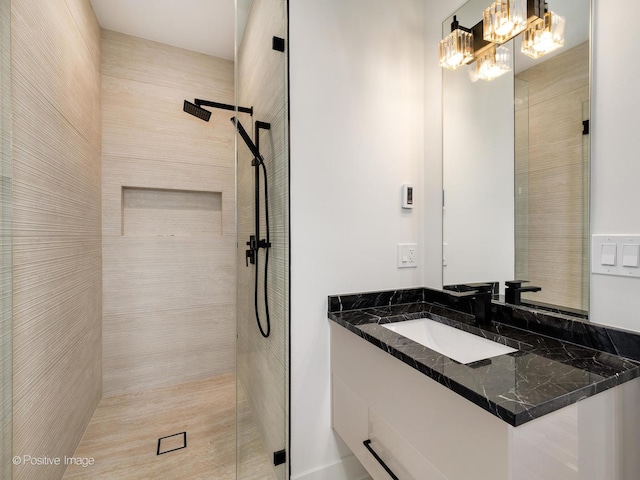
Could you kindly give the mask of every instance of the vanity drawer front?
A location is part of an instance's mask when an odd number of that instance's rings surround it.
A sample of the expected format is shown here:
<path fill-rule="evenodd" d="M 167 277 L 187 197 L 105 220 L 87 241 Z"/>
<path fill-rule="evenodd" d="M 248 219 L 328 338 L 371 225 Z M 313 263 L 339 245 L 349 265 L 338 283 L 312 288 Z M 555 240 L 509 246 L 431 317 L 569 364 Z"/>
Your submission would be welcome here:
<path fill-rule="evenodd" d="M 334 429 L 374 480 L 389 480 L 389 476 L 369 452 L 363 443 L 368 437 L 368 408 L 363 399 L 352 390 L 336 375 L 332 375 L 332 420 Z"/>
<path fill-rule="evenodd" d="M 368 422 L 369 436 L 371 444 L 379 455 L 400 480 L 447 480 L 445 476 L 440 472 L 405 439 L 378 414 L 369 408 Z"/>
<path fill-rule="evenodd" d="M 370 408 L 363 399 L 352 390 L 337 376 L 332 375 L 333 427 L 371 476 L 376 480 L 388 480 L 392 477 L 387 473 L 382 465 L 364 445 L 364 441 L 370 440 L 370 446 L 399 480 L 447 480 L 432 464 L 413 447 L 377 413 Z"/>
<path fill-rule="evenodd" d="M 332 406 L 333 412 L 332 417 L 333 427 L 343 440 L 353 451 L 355 446 L 367 439 L 368 429 L 368 421 L 367 406 L 363 399 L 354 392 L 336 375 L 332 375 Z"/>

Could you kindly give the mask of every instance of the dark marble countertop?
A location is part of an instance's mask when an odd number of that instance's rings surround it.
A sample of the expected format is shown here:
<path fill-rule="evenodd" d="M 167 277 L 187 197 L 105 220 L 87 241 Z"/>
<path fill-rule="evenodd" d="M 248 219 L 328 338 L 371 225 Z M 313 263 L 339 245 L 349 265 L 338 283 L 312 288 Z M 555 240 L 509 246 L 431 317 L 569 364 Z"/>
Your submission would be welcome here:
<path fill-rule="evenodd" d="M 408 296 L 407 303 L 401 303 L 361 308 L 356 304 L 347 309 L 331 307 L 339 297 L 330 297 L 329 318 L 354 333 L 513 426 L 517 426 L 640 376 L 640 363 L 617 355 L 561 340 L 495 321 L 479 327 L 471 315 L 436 304 Z M 381 326 L 381 324 L 418 318 L 429 318 L 490 339 L 517 349 L 515 353 L 506 354 L 469 364 L 462 364 Z"/>

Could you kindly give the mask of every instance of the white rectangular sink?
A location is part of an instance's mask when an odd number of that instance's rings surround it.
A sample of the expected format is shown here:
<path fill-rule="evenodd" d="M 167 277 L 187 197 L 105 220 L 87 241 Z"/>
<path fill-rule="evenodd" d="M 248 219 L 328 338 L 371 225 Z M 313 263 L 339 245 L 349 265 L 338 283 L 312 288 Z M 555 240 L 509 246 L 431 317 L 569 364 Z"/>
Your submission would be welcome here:
<path fill-rule="evenodd" d="M 493 357 L 518 351 L 516 349 L 426 318 L 384 324 L 380 325 L 440 353 L 462 364 L 467 364 Z"/>

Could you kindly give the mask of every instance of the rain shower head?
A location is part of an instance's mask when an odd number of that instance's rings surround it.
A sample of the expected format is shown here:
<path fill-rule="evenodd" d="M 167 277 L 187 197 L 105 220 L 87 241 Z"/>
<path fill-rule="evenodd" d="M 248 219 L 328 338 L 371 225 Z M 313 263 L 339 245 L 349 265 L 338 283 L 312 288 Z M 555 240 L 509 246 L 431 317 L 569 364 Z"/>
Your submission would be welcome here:
<path fill-rule="evenodd" d="M 184 102 L 183 110 L 187 113 L 208 122 L 211 116 L 211 112 L 203 108 L 203 106 L 239 112 L 248 113 L 253 117 L 253 107 L 245 107 L 205 100 L 195 98 L 193 103 L 186 100 Z"/>
<path fill-rule="evenodd" d="M 193 103 L 189 102 L 185 99 L 183 108 L 184 112 L 188 113 L 207 122 L 209 121 L 211 116 L 211 112 Z"/>

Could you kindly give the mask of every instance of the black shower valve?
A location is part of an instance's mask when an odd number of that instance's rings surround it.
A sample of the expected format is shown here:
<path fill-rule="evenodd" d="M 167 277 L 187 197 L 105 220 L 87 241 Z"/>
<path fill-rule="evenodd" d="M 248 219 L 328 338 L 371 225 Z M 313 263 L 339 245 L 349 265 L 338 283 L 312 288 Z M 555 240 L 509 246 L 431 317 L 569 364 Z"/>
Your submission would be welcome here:
<path fill-rule="evenodd" d="M 255 251 L 250 249 L 245 251 L 245 261 L 247 268 L 249 265 L 249 263 L 254 264 L 255 264 Z"/>
<path fill-rule="evenodd" d="M 249 263 L 254 264 L 256 263 L 256 255 L 258 247 L 258 242 L 257 244 L 255 235 L 251 235 L 249 241 L 245 244 L 250 247 L 245 252 L 245 263 L 248 268 Z"/>

